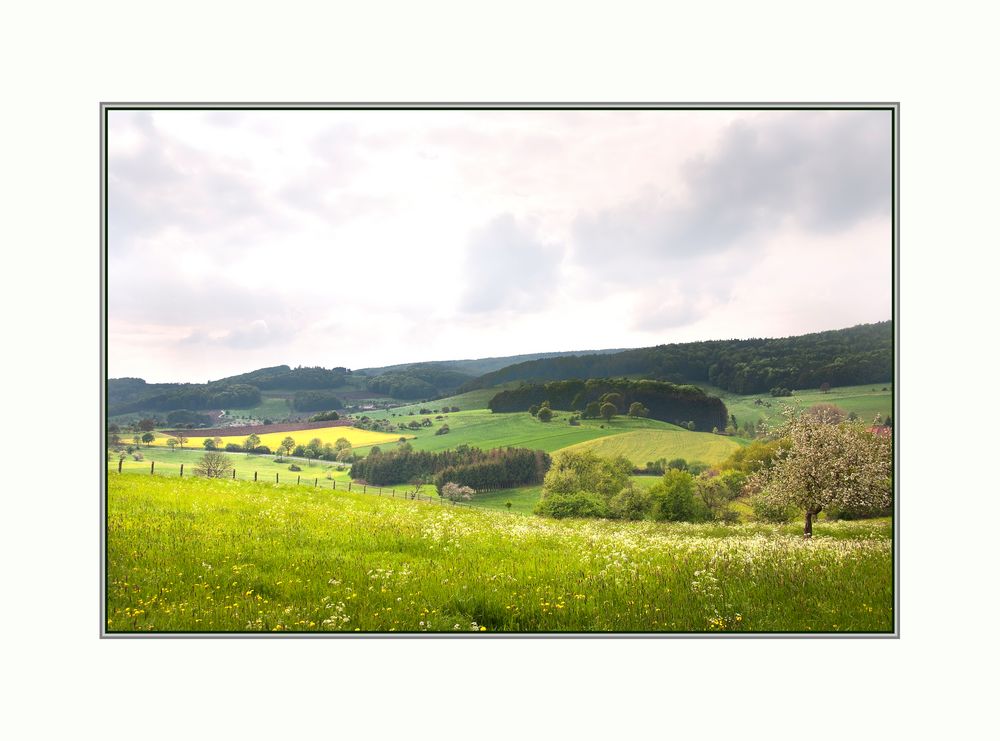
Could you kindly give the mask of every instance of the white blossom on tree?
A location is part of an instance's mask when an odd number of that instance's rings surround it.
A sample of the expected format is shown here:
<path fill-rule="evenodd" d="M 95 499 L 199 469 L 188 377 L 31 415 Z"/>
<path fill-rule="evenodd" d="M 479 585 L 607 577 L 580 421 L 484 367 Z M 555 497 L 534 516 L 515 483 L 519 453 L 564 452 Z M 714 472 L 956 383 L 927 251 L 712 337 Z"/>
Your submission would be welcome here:
<path fill-rule="evenodd" d="M 470 500 L 475 492 L 473 488 L 466 486 L 462 486 L 452 482 L 448 482 L 443 485 L 441 493 L 443 497 L 452 501 L 456 501 L 460 499 L 465 500 Z"/>
<path fill-rule="evenodd" d="M 760 492 L 765 500 L 774 505 L 793 505 L 805 511 L 805 537 L 812 537 L 812 519 L 826 508 L 835 507 L 850 509 L 882 509 L 892 504 L 892 437 L 870 433 L 862 424 L 837 421 L 832 414 L 799 414 L 787 409 L 785 424 L 777 433 L 791 440 L 791 447 L 779 451 L 772 467 L 753 474 L 751 488 Z"/>

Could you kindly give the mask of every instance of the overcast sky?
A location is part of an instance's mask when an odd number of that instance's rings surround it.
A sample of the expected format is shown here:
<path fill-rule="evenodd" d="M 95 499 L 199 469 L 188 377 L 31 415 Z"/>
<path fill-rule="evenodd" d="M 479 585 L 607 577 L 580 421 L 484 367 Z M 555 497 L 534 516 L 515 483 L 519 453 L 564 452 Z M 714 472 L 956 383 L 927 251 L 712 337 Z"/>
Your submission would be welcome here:
<path fill-rule="evenodd" d="M 109 118 L 109 376 L 139 376 L 151 381 L 204 381 L 275 364 L 363 367 L 404 362 L 494 356 L 547 351 L 647 346 L 678 341 L 789 335 L 891 319 L 891 120 L 889 112 L 597 111 L 111 111 Z"/>

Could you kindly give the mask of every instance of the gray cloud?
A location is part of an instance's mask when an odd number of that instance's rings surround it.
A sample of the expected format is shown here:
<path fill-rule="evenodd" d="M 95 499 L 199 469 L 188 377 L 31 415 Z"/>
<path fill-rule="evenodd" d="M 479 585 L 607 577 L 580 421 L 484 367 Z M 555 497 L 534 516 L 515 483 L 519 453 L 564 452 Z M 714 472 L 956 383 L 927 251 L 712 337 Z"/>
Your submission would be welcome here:
<path fill-rule="evenodd" d="M 890 121 L 888 112 L 799 112 L 734 123 L 727 128 L 716 151 L 688 160 L 682 169 L 682 195 L 650 187 L 636 197 L 610 209 L 578 216 L 573 225 L 574 259 L 582 265 L 603 267 L 611 277 L 626 278 L 637 269 L 669 269 L 670 262 L 696 259 L 735 247 L 745 250 L 762 242 L 769 233 L 789 224 L 813 233 L 836 233 L 850 228 L 866 218 L 889 214 L 891 174 Z"/>
<path fill-rule="evenodd" d="M 562 259 L 562 250 L 556 246 L 543 243 L 526 227 L 520 224 L 508 213 L 496 218 L 471 236 L 466 250 L 465 269 L 465 290 L 459 306 L 464 312 L 481 313 L 502 310 L 529 311 L 539 309 L 547 303 L 555 286 L 559 264 Z"/>
<path fill-rule="evenodd" d="M 114 252 L 134 248 L 136 239 L 157 234 L 171 228 L 202 237 L 209 233 L 232 228 L 258 233 L 263 226 L 279 227 L 263 193 L 254 181 L 251 163 L 198 150 L 163 135 L 148 112 L 133 113 L 116 112 L 112 121 L 111 136 L 124 134 L 130 128 L 140 135 L 140 145 L 133 151 L 110 154 L 108 164 L 109 246 Z"/>
<path fill-rule="evenodd" d="M 281 327 L 276 327 L 271 323 L 262 319 L 257 319 L 216 336 L 203 329 L 196 330 L 180 341 L 180 345 L 205 345 L 239 350 L 259 348 L 288 342 L 294 338 L 294 327 L 287 323 L 282 323 Z"/>

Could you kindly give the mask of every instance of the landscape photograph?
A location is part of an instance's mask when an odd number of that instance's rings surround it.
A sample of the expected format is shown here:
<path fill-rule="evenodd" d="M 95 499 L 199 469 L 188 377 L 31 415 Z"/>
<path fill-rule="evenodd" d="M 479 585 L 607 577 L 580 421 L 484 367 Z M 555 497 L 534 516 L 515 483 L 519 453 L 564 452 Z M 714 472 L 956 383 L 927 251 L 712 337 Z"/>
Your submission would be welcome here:
<path fill-rule="evenodd" d="M 101 107 L 103 228 L 102 635 L 417 636 L 895 636 L 898 630 L 896 106 L 889 105 L 199 105 L 105 104 Z"/>

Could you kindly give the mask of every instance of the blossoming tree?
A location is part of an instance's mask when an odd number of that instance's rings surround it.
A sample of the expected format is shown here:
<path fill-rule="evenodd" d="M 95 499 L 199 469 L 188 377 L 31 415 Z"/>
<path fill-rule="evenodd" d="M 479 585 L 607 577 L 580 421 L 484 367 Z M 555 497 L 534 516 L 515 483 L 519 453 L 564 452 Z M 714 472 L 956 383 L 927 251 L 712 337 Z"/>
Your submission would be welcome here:
<path fill-rule="evenodd" d="M 831 414 L 800 414 L 788 409 L 785 423 L 778 433 L 792 442 L 790 447 L 780 451 L 772 466 L 752 476 L 751 486 L 773 505 L 793 505 L 805 511 L 804 537 L 811 537 L 813 518 L 826 508 L 835 507 L 850 509 L 882 509 L 892 504 L 892 437 L 871 434 L 864 425 L 837 421 Z"/>

